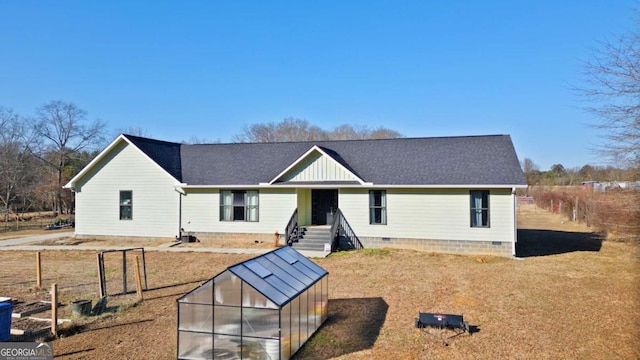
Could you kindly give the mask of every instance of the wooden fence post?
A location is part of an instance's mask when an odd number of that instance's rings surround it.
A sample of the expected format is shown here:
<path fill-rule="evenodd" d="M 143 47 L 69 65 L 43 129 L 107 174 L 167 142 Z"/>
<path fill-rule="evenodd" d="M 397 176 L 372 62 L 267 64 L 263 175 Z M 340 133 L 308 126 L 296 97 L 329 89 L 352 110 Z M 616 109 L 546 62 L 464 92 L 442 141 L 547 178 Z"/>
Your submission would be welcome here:
<path fill-rule="evenodd" d="M 100 298 L 102 299 L 105 295 L 105 287 L 104 280 L 103 263 L 102 265 L 103 260 L 101 254 L 102 253 L 97 253 L 97 259 L 99 287 Z"/>
<path fill-rule="evenodd" d="M 122 252 L 123 274 L 123 295 L 126 295 L 127 293 L 127 271 L 126 254 L 126 250 Z"/>
<path fill-rule="evenodd" d="M 135 263 L 134 272 L 136 281 L 137 301 L 142 303 L 143 299 L 142 286 L 140 273 L 139 266 L 139 257 L 137 254 L 135 257 Z"/>
<path fill-rule="evenodd" d="M 42 253 L 38 252 L 36 254 L 36 277 L 37 289 L 40 289 L 42 285 L 41 270 L 41 254 Z"/>
<path fill-rule="evenodd" d="M 51 295 L 51 310 L 52 314 L 51 327 L 51 333 L 55 336 L 57 336 L 57 326 L 58 326 L 57 322 L 58 318 L 57 311 L 57 284 L 54 283 L 52 286 Z"/>

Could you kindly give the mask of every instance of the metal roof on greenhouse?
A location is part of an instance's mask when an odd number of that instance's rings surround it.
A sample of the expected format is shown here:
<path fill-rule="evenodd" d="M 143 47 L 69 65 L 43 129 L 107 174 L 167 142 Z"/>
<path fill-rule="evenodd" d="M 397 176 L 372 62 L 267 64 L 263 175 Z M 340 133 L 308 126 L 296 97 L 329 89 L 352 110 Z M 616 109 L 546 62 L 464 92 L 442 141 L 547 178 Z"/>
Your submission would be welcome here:
<path fill-rule="evenodd" d="M 325 276 L 328 272 L 289 246 L 285 246 L 257 257 L 229 267 L 228 270 L 240 278 L 274 303 L 281 307 L 285 305 Z"/>

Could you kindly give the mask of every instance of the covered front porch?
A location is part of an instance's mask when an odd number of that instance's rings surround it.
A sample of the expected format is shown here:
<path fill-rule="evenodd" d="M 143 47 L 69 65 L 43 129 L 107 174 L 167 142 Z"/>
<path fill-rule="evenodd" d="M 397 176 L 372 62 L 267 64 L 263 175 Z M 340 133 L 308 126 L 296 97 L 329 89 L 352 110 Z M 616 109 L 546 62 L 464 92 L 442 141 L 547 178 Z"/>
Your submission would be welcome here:
<path fill-rule="evenodd" d="M 287 244 L 299 250 L 330 251 L 335 251 L 339 249 L 341 243 L 352 243 L 351 249 L 363 247 L 339 208 L 339 188 L 301 188 L 296 190 L 297 196 L 297 206 L 287 225 L 285 237 Z"/>

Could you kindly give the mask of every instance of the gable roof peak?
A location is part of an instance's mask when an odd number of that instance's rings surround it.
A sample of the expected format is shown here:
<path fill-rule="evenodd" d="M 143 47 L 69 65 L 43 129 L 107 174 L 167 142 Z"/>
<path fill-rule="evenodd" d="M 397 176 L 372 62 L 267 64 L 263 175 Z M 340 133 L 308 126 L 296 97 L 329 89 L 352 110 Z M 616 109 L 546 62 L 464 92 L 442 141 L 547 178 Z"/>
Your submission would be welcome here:
<path fill-rule="evenodd" d="M 180 143 L 165 141 L 152 138 L 137 136 L 123 133 L 119 135 L 122 136 L 130 140 L 135 142 L 136 141 L 140 142 L 142 141 L 152 143 L 164 144 L 175 145 L 184 145 Z"/>

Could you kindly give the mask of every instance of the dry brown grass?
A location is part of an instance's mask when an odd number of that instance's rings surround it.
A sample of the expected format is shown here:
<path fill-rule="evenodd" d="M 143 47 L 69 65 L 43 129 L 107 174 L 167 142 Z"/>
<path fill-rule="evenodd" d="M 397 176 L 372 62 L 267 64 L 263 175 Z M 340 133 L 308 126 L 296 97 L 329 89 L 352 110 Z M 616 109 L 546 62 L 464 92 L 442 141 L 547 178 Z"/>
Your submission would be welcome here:
<path fill-rule="evenodd" d="M 338 253 L 315 261 L 330 272 L 330 289 L 329 318 L 325 324 L 297 355 L 297 359 L 439 359 L 499 358 L 538 359 L 574 358 L 579 359 L 640 359 L 640 309 L 639 286 L 640 254 L 635 244 L 602 242 L 583 232 L 584 228 L 543 211 L 521 209 L 519 226 L 530 230 L 520 239 L 519 250 L 528 255 L 524 260 L 490 257 L 461 256 L 386 249 Z M 123 306 L 120 311 L 68 328 L 64 336 L 54 342 L 55 354 L 64 359 L 98 358 L 105 359 L 171 359 L 176 355 L 176 298 L 227 267 L 251 256 L 244 255 L 148 252 L 147 257 L 150 290 L 145 293 L 145 301 L 137 306 Z M 78 296 L 87 296 L 96 291 L 95 253 L 87 252 L 48 251 L 43 253 L 45 288 L 53 281 L 60 283 L 62 301 L 69 301 Z M 2 251 L 0 255 L 0 295 L 32 297 L 43 295 L 34 289 L 33 269 L 34 253 Z M 418 311 L 460 313 L 479 331 L 454 339 L 448 347 L 413 327 Z M 550 240 L 539 236 L 552 235 Z"/>
<path fill-rule="evenodd" d="M 72 228 L 65 228 L 54 230 L 45 230 L 43 227 L 38 229 L 31 229 L 15 231 L 8 231 L 0 232 L 0 240 L 10 239 L 31 236 L 41 235 L 54 233 L 59 232 L 68 232 L 72 230 Z"/>

